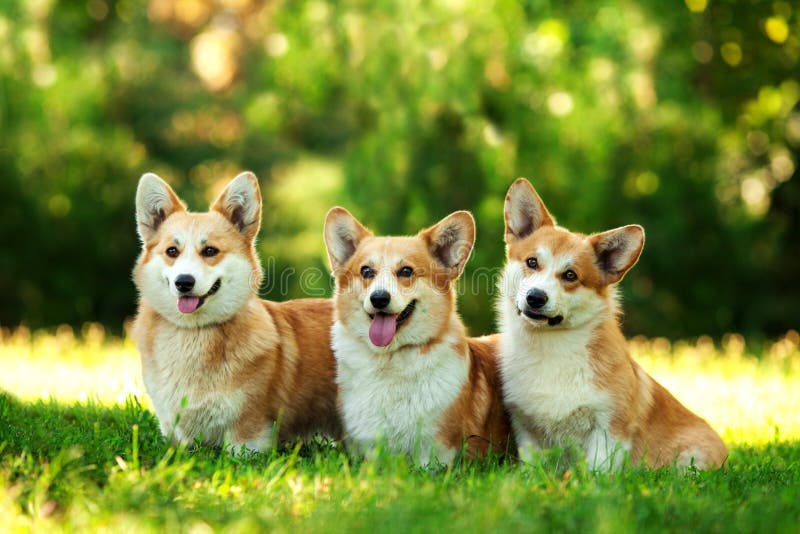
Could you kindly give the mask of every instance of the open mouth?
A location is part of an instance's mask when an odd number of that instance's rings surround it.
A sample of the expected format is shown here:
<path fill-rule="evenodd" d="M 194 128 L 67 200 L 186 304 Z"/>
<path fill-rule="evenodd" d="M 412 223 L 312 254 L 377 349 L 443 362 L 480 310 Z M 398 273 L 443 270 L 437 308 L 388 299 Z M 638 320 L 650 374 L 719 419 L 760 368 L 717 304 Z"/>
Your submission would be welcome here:
<path fill-rule="evenodd" d="M 204 296 L 182 296 L 178 298 L 178 303 L 177 303 L 179 311 L 185 314 L 190 314 L 194 312 L 203 305 L 207 298 L 213 295 L 220 289 L 221 283 L 221 279 L 218 279 Z"/>
<path fill-rule="evenodd" d="M 416 306 L 416 300 L 412 300 L 399 314 L 388 314 L 381 312 L 374 314 L 368 314 L 371 319 L 369 331 L 369 336 L 372 343 L 379 347 L 384 347 L 390 344 L 394 337 L 398 328 L 410 317 Z"/>
<path fill-rule="evenodd" d="M 526 316 L 526 317 L 535 321 L 547 321 L 549 326 L 554 326 L 560 324 L 563 320 L 563 316 L 558 315 L 551 317 L 541 314 L 536 313 L 531 310 L 527 309 L 524 312 L 518 309 L 518 313 Z"/>

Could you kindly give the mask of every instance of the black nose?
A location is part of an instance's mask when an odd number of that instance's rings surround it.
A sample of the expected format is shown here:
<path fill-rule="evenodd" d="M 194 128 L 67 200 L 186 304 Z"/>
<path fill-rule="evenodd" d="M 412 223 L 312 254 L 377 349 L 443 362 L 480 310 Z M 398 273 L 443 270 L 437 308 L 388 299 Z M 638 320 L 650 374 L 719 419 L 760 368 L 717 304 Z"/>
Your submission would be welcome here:
<path fill-rule="evenodd" d="M 179 292 L 186 293 L 192 290 L 195 284 L 195 279 L 192 275 L 183 274 L 177 276 L 174 283 Z"/>
<path fill-rule="evenodd" d="M 378 309 L 382 309 L 386 307 L 390 303 L 391 297 L 388 291 L 384 290 L 375 290 L 370 296 L 370 300 L 373 306 Z"/>
<path fill-rule="evenodd" d="M 528 305 L 532 308 L 537 309 L 541 308 L 547 303 L 548 299 L 547 295 L 544 291 L 535 288 L 530 290 L 527 294 L 526 300 Z"/>

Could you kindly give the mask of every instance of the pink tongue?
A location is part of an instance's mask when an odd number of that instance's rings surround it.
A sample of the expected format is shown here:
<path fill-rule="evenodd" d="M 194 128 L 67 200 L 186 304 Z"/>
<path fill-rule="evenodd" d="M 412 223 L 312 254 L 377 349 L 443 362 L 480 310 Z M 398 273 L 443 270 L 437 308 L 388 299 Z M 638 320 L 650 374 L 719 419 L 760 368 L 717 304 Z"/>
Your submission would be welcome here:
<path fill-rule="evenodd" d="M 369 331 L 369 337 L 373 344 L 380 347 L 384 347 L 390 344 L 396 332 L 396 325 L 397 315 L 376 314 L 371 323 Z"/>
<path fill-rule="evenodd" d="M 187 314 L 192 313 L 199 307 L 200 299 L 199 297 L 178 297 L 178 308 L 182 313 Z"/>

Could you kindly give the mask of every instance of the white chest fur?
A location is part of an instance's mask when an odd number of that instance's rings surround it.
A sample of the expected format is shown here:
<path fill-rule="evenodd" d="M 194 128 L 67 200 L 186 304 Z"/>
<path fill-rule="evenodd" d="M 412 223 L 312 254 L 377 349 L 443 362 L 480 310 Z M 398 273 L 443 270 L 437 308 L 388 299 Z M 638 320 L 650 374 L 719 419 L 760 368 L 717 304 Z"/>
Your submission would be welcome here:
<path fill-rule="evenodd" d="M 381 439 L 385 439 L 394 450 L 410 454 L 419 462 L 428 462 L 434 454 L 443 462 L 449 462 L 457 450 L 448 449 L 436 440 L 444 412 L 459 396 L 468 378 L 469 366 L 467 359 L 457 354 L 452 345 L 456 340 L 446 338 L 425 354 L 417 346 L 389 352 L 375 351 L 347 332 L 338 321 L 332 328 L 332 341 L 337 361 L 337 379 L 340 389 L 340 397 L 348 443 L 356 449 L 363 451 L 372 447 Z"/>
<path fill-rule="evenodd" d="M 505 398 L 511 412 L 517 440 L 522 448 L 529 447 L 578 445 L 583 449 L 590 467 L 611 467 L 623 458 L 615 453 L 621 444 L 610 435 L 611 400 L 608 394 L 595 385 L 587 347 L 591 337 L 592 328 L 535 332 L 528 332 L 516 319 L 503 334 L 500 341 L 501 371 L 504 382 Z"/>
<path fill-rule="evenodd" d="M 188 443 L 201 435 L 206 443 L 220 445 L 239 416 L 244 400 L 244 394 L 232 387 L 230 370 L 223 364 L 210 366 L 210 351 L 215 343 L 214 334 L 203 328 L 193 329 L 178 328 L 168 323 L 161 323 L 154 339 L 152 356 L 148 365 L 143 365 L 144 382 L 151 398 L 163 432 L 167 436 L 173 435 L 179 442 Z"/>

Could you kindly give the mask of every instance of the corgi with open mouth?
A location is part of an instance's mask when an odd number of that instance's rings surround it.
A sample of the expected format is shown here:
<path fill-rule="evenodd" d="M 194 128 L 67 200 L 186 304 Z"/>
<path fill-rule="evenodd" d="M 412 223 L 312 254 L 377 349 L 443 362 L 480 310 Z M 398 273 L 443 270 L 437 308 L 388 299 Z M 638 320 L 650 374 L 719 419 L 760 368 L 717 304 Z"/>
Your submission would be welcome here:
<path fill-rule="evenodd" d="M 341 411 L 348 448 L 364 453 L 383 439 L 393 451 L 408 454 L 418 462 L 451 461 L 464 444 L 468 456 L 480 456 L 491 450 L 504 453 L 510 434 L 510 424 L 504 408 L 495 357 L 497 337 L 470 339 L 456 310 L 455 284 L 472 250 L 475 237 L 475 223 L 469 212 L 459 211 L 411 237 L 376 237 L 345 209 L 337 206 L 327 214 L 324 235 L 331 266 L 336 283 L 332 343 L 336 359 Z"/>
<path fill-rule="evenodd" d="M 261 219 L 261 198 L 257 178 L 251 173 L 243 173 L 234 178 L 205 213 L 190 213 L 168 184 L 155 175 L 147 173 L 139 181 L 136 199 L 136 218 L 142 249 L 134 270 L 134 280 L 140 296 L 133 334 L 141 354 L 143 378 L 164 435 L 180 443 L 191 444 L 198 440 L 213 447 L 226 444 L 233 450 L 267 450 L 275 441 L 318 433 L 337 438 L 340 432 L 335 379 L 335 362 L 329 343 L 332 320 L 332 301 L 324 299 L 301 299 L 282 303 L 268 302 L 257 298 L 263 272 L 254 246 Z"/>

